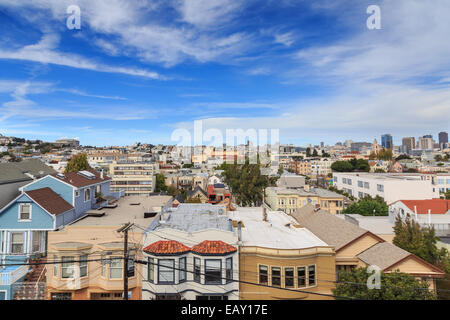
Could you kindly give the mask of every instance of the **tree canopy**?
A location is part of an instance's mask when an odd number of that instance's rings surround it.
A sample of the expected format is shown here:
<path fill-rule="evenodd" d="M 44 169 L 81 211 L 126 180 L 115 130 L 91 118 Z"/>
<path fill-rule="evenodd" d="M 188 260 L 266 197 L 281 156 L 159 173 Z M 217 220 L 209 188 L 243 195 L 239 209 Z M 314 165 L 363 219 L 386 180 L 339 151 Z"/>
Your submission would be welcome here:
<path fill-rule="evenodd" d="M 368 196 L 356 202 L 353 203 L 342 211 L 343 214 L 359 214 L 365 216 L 388 216 L 388 207 L 386 203 L 378 196 L 375 198 Z"/>
<path fill-rule="evenodd" d="M 165 178 L 163 174 L 161 173 L 159 173 L 156 175 L 155 192 L 158 192 L 167 191 L 167 187 L 165 183 Z"/>
<path fill-rule="evenodd" d="M 337 161 L 332 164 L 331 167 L 332 170 L 338 172 L 351 172 L 355 171 L 362 172 L 368 172 L 370 171 L 370 167 L 368 161 L 363 159 L 355 159 L 355 158 L 348 161 Z"/>
<path fill-rule="evenodd" d="M 408 274 L 396 271 L 391 273 L 385 273 L 381 272 L 380 277 L 380 288 L 369 289 L 368 284 L 368 279 L 372 273 L 367 273 L 367 268 L 358 268 L 351 271 L 340 271 L 338 277 L 336 288 L 332 290 L 334 295 L 365 300 L 436 300 L 436 295 L 428 289 L 429 287 L 428 282 L 419 280 Z M 339 300 L 343 298 L 336 298 Z"/>
<path fill-rule="evenodd" d="M 65 169 L 65 173 L 73 172 L 77 172 L 81 170 L 92 170 L 92 169 L 88 162 L 86 153 L 82 153 L 80 154 L 74 155 L 71 160 L 67 163 L 67 165 Z"/>
<path fill-rule="evenodd" d="M 266 175 L 262 175 L 260 170 L 261 166 L 258 164 L 249 164 L 247 160 L 245 164 L 229 164 L 223 163 L 218 169 L 225 170 L 222 174 L 224 181 L 230 188 L 234 199 L 235 199 L 236 203 L 242 206 L 256 206 L 261 205 L 264 189 L 268 186 L 274 184 L 276 178 L 272 179 Z"/>
<path fill-rule="evenodd" d="M 438 249 L 437 244 L 438 238 L 435 233 L 434 227 L 422 226 L 408 215 L 403 219 L 398 216 L 395 223 L 394 230 L 395 236 L 393 240 L 393 244 L 403 249 L 416 255 L 426 261 L 446 271 L 447 273 L 450 272 L 450 256 L 448 251 L 444 248 Z"/>

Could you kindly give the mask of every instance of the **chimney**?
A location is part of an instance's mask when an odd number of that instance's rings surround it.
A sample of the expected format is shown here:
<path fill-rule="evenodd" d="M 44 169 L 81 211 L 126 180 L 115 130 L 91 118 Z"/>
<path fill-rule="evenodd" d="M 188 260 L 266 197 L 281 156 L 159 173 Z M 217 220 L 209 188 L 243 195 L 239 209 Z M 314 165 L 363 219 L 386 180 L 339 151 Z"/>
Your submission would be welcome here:
<path fill-rule="evenodd" d="M 104 177 L 104 170 L 102 169 L 100 175 L 100 177 L 103 181 Z"/>
<path fill-rule="evenodd" d="M 418 220 L 417 217 L 417 206 L 416 205 L 414 206 L 415 220 L 417 221 Z"/>
<path fill-rule="evenodd" d="M 428 224 L 430 228 L 431 226 L 431 209 L 428 209 Z"/>

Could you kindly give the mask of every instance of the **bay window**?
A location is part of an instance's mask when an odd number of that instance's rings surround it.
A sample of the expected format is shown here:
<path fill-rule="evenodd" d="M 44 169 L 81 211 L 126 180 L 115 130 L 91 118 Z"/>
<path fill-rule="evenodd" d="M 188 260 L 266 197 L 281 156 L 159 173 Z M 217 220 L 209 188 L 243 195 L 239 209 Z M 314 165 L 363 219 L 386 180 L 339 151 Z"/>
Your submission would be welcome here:
<path fill-rule="evenodd" d="M 158 283 L 164 284 L 168 284 L 176 282 L 175 281 L 175 268 L 174 259 L 159 259 L 158 262 Z"/>
<path fill-rule="evenodd" d="M 205 283 L 208 284 L 220 284 L 222 276 L 221 275 L 221 260 L 212 259 L 208 259 L 206 260 L 205 261 Z"/>

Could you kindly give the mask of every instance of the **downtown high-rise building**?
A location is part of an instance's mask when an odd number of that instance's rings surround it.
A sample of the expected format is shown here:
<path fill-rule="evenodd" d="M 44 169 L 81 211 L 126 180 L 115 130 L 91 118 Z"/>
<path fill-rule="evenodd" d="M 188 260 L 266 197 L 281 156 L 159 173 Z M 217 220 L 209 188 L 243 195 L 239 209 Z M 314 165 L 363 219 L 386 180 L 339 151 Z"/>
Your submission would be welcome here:
<path fill-rule="evenodd" d="M 389 134 L 385 134 L 381 136 L 381 145 L 386 149 L 393 149 L 393 139 L 391 135 Z"/>
<path fill-rule="evenodd" d="M 438 134 L 439 146 L 442 150 L 443 149 L 445 144 L 448 144 L 448 133 L 446 132 L 441 132 Z"/>
<path fill-rule="evenodd" d="M 406 137 L 402 139 L 402 143 L 401 152 L 406 153 L 410 153 L 410 152 L 413 148 L 414 150 L 416 145 L 415 141 L 415 137 Z"/>
<path fill-rule="evenodd" d="M 434 141 L 432 137 L 432 135 L 424 135 L 423 137 L 419 137 L 418 144 L 418 148 L 422 150 L 426 150 L 433 149 L 434 147 Z"/>

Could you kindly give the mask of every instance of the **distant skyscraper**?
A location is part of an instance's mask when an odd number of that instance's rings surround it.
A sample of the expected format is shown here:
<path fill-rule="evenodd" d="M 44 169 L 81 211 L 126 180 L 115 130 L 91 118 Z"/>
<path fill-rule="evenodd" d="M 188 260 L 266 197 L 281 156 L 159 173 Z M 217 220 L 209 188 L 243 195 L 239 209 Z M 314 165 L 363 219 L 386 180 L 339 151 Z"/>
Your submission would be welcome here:
<path fill-rule="evenodd" d="M 381 136 L 381 145 L 386 149 L 393 149 L 393 140 L 391 135 L 389 134 L 385 134 Z"/>
<path fill-rule="evenodd" d="M 429 149 L 433 149 L 434 147 L 434 142 L 431 135 L 428 135 L 421 137 L 418 142 L 419 148 L 420 149 L 425 150 Z"/>
<path fill-rule="evenodd" d="M 321 149 L 322 148 L 324 147 L 324 142 L 320 142 Z"/>
<path fill-rule="evenodd" d="M 402 147 L 401 151 L 405 153 L 409 153 L 412 149 L 415 149 L 415 138 L 413 137 L 406 137 L 402 139 Z"/>
<path fill-rule="evenodd" d="M 444 144 L 448 143 L 448 133 L 446 132 L 440 132 L 438 136 L 439 138 L 439 144 L 440 148 L 444 148 Z"/>

